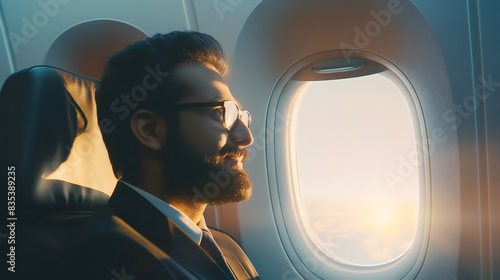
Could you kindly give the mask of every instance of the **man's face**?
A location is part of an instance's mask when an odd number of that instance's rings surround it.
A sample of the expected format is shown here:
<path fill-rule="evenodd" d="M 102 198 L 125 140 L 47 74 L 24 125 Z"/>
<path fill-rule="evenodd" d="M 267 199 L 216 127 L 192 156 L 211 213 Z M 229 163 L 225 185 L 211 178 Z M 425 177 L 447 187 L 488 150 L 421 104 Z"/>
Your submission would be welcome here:
<path fill-rule="evenodd" d="M 176 119 L 167 123 L 166 148 L 164 153 L 165 173 L 169 187 L 179 193 L 193 197 L 194 202 L 201 201 L 211 204 L 221 204 L 246 200 L 251 194 L 251 183 L 242 165 L 248 156 L 247 151 L 243 148 L 252 144 L 253 138 L 249 129 L 241 120 L 229 131 L 224 127 L 223 122 L 222 108 L 215 106 L 188 109 L 179 111 Z M 187 95 L 177 103 L 188 103 L 230 101 L 238 103 L 232 95 L 218 71 L 210 64 L 195 62 L 189 62 L 178 66 L 174 74 L 174 78 L 179 79 L 186 87 Z"/>

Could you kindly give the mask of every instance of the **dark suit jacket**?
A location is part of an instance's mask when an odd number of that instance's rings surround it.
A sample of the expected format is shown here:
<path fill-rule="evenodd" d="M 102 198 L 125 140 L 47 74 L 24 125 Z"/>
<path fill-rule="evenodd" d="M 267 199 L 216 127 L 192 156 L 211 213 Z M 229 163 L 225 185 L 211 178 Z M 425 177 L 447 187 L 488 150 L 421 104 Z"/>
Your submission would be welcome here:
<path fill-rule="evenodd" d="M 114 279 L 118 280 L 165 279 L 230 279 L 204 250 L 169 219 L 164 216 L 161 212 L 135 191 L 119 182 L 109 201 L 107 209 L 96 216 L 96 223 L 93 228 L 62 262 L 62 270 L 58 277 L 66 279 Z M 214 238 L 223 252 L 232 271 L 238 279 L 258 279 L 258 274 L 250 261 L 239 245 L 225 233 L 211 229 Z"/>

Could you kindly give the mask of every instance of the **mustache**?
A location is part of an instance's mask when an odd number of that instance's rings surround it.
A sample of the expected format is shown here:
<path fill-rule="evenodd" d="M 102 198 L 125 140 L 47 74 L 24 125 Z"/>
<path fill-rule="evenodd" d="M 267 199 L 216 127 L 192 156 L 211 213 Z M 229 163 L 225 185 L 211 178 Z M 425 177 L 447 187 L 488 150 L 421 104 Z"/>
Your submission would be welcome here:
<path fill-rule="evenodd" d="M 223 147 L 219 153 L 221 158 L 232 157 L 238 158 L 240 157 L 242 158 L 242 162 L 245 162 L 249 156 L 249 152 L 245 149 L 240 147 L 236 147 L 228 146 L 227 147 Z"/>

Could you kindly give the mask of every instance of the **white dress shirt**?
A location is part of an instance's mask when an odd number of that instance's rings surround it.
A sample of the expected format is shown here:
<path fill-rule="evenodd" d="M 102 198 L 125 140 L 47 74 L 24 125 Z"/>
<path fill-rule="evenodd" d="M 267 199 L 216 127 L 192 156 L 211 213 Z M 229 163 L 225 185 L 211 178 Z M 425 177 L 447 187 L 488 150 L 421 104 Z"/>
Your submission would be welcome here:
<path fill-rule="evenodd" d="M 197 226 L 189 217 L 179 210 L 173 206 L 151 194 L 123 180 L 119 180 L 127 186 L 136 191 L 146 199 L 162 213 L 174 223 L 194 241 L 198 244 L 202 243 L 201 242 L 202 236 L 202 229 L 208 230 L 203 215 L 201 217 L 200 221 Z"/>

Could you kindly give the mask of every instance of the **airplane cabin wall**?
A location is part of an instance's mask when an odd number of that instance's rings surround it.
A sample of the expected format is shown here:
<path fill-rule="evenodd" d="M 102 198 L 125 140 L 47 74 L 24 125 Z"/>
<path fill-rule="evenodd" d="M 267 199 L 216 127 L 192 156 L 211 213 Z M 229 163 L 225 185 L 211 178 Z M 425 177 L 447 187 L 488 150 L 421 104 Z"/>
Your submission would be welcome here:
<path fill-rule="evenodd" d="M 15 71 L 15 68 L 12 61 L 10 51 L 10 47 L 7 35 L 7 31 L 5 27 L 4 13 L 2 9 L 1 2 L 0 5 L 0 35 L 1 33 L 0 40 L 0 80 L 2 85 L 5 80 L 9 75 Z"/>
<path fill-rule="evenodd" d="M 149 35 L 168 30 L 182 30 L 189 29 L 189 23 L 186 19 L 183 2 L 179 1 L 163 1 L 149 0 L 138 2 L 131 2 L 126 5 L 127 9 L 121 9 L 123 2 L 118 0 L 106 1 L 47 0 L 37 1 L 16 1 L 2 0 L 0 4 L 4 26 L 4 32 L 3 42 L 9 49 L 7 58 L 13 62 L 14 70 L 19 70 L 33 65 L 44 64 L 44 60 L 51 46 L 56 39 L 67 30 L 73 27 L 89 21 L 102 20 L 110 20 L 125 23 Z M 87 57 L 88 63 L 94 63 L 105 66 L 105 61 L 96 61 L 91 57 Z M 113 30 L 125 39 L 129 35 L 120 29 Z M 96 28 L 92 31 L 98 36 L 100 29 Z M 87 73 L 78 73 L 83 75 L 92 76 Z M 105 46 L 107 41 L 101 42 Z M 7 77 L 1 77 L 2 81 Z M 130 43 L 136 41 L 131 39 Z"/>
<path fill-rule="evenodd" d="M 248 251 L 258 267 L 265 269 L 260 272 L 272 279 L 323 279 L 387 279 L 393 277 L 405 277 L 409 279 L 418 273 L 419 266 L 407 269 L 390 262 L 376 267 L 358 267 L 336 263 L 316 254 L 314 247 L 302 245 L 292 218 L 287 218 L 294 213 L 297 221 L 298 209 L 284 206 L 290 203 L 289 185 L 283 184 L 281 166 L 287 165 L 288 156 L 275 147 L 289 145 L 274 135 L 275 122 L 280 122 L 273 117 L 273 110 L 283 109 L 276 107 L 276 100 L 293 93 L 285 93 L 281 82 L 291 78 L 288 72 L 304 59 L 336 49 L 344 42 L 352 42 L 357 27 L 371 22 L 371 11 L 380 11 L 387 8 L 387 1 L 366 1 L 362 2 L 340 1 L 267 1 L 260 4 L 249 17 L 239 38 L 233 65 L 234 69 L 233 90 L 245 93 L 241 99 L 256 116 L 253 129 L 257 137 L 251 150 L 266 150 L 266 156 L 256 152 L 255 159 L 246 166 L 255 183 L 253 200 L 238 205 L 243 241 L 250 244 Z M 455 131 L 448 131 L 450 124 L 444 124 L 441 116 L 444 106 L 451 105 L 451 94 L 449 90 L 447 75 L 436 43 L 425 20 L 410 2 L 404 1 L 401 17 L 393 15 L 393 21 L 361 48 L 367 52 L 387 59 L 402 71 L 413 85 L 422 103 L 428 134 L 435 128 L 447 129 L 448 141 L 431 154 L 432 180 L 436 187 L 432 189 L 432 212 L 424 211 L 421 220 L 432 215 L 431 236 L 426 259 L 421 270 L 437 279 L 455 276 L 458 257 L 459 227 L 460 210 L 459 205 L 458 159 Z M 405 266 L 412 257 L 407 254 L 398 261 Z M 261 69 L 257 72 L 245 73 L 244 69 Z M 265 256 L 259 253 L 264 250 L 268 252 Z M 262 105 L 268 101 L 268 110 Z M 286 116 L 288 112 L 280 112 Z"/>
<path fill-rule="evenodd" d="M 484 105 L 484 129 L 485 137 L 482 142 L 483 150 L 482 156 L 483 162 L 483 182 L 486 182 L 487 190 L 482 191 L 484 194 L 482 199 L 487 201 L 488 208 L 486 210 L 489 215 L 486 221 L 490 228 L 486 233 L 485 238 L 490 238 L 489 243 L 485 242 L 486 247 L 484 250 L 490 249 L 490 256 L 491 278 L 496 279 L 500 278 L 500 174 L 498 171 L 500 164 L 500 130 L 497 123 L 500 119 L 500 49 L 500 35 L 498 31 L 500 15 L 500 3 L 497 1 L 480 1 L 478 8 L 478 28 L 480 32 L 478 57 L 479 61 L 477 76 L 481 75 L 488 82 L 494 81 L 488 85 L 484 82 L 481 90 L 484 95 L 489 97 Z M 481 78 L 479 85 L 483 82 Z"/>
<path fill-rule="evenodd" d="M 458 279 L 476 279 L 480 274 L 483 279 L 497 279 L 500 275 L 500 241 L 499 210 L 500 196 L 499 192 L 500 178 L 497 171 L 500 163 L 499 131 L 498 127 L 500 102 L 500 66 L 500 36 L 497 29 L 500 24 L 500 5 L 499 1 L 479 0 L 456 0 L 437 1 L 413 0 L 426 17 L 437 37 L 446 63 L 459 123 L 457 129 L 459 144 L 461 192 L 461 214 L 462 220 Z M 472 100 L 477 100 L 474 105 Z"/>
<path fill-rule="evenodd" d="M 496 84 L 495 87 L 483 87 L 484 92 L 489 92 L 491 96 L 485 104 L 486 136 L 487 177 L 488 187 L 489 217 L 490 229 L 489 234 L 490 238 L 492 279 L 496 279 L 500 278 L 500 174 L 498 171 L 500 164 L 500 130 L 498 125 L 500 118 L 500 44 L 500 35 L 498 30 L 500 14 L 500 3 L 497 1 L 481 1 L 479 7 L 480 17 L 479 15 L 482 40 L 481 41 L 481 58 L 483 70 L 483 77 L 487 80 L 491 77 Z"/>
<path fill-rule="evenodd" d="M 500 70 L 500 39 L 498 31 L 500 15 L 500 2 L 491 0 L 448 0 L 440 1 L 412 0 L 414 4 L 419 8 L 436 35 L 446 65 L 455 104 L 465 109 L 474 95 L 475 88 L 480 87 L 476 95 L 488 96 L 484 101 L 477 99 L 477 108 L 456 114 L 461 119 L 457 131 L 459 146 L 461 198 L 461 214 L 460 251 L 457 278 L 472 279 L 482 274 L 482 279 L 494 279 L 500 277 L 500 177 L 498 170 L 500 163 L 500 130 L 497 123 L 500 118 L 500 98 L 499 94 Z M 0 0 L 0 85 L 13 72 L 32 65 L 42 64 L 53 42 L 70 27 L 91 20 L 114 20 L 126 23 L 149 35 L 159 32 L 192 29 L 211 34 L 222 44 L 231 62 L 240 31 L 248 16 L 261 0 L 223 0 L 143 1 L 125 5 L 119 0 L 108 1 L 42 0 L 43 3 L 56 3 L 49 14 L 37 1 L 20 1 Z M 207 218 L 210 224 L 228 231 L 241 241 L 240 234 L 251 234 L 251 232 L 240 233 L 236 223 L 255 223 L 255 230 L 275 230 L 272 224 L 269 229 L 258 224 L 258 219 L 238 220 L 238 216 L 228 214 L 232 206 L 210 209 Z M 256 268 L 266 280 L 269 275 L 280 276 L 289 269 L 290 263 L 280 259 Z M 420 279 L 433 279 L 433 271 L 423 271 Z M 259 212 L 269 206 L 258 209 L 249 209 L 260 215 L 272 215 Z M 29 22 L 33 27 L 23 33 L 23 26 Z M 280 246 L 269 244 L 269 250 L 281 250 Z M 34 26 L 34 16 L 40 21 Z M 239 92 L 233 92 L 235 97 L 239 99 Z M 280 272 L 265 274 L 272 270 Z M 102 66 L 105 61 L 96 61 Z M 248 71 L 259 71 L 259 69 L 248 69 Z M 259 258 L 258 254 L 252 257 Z"/>

